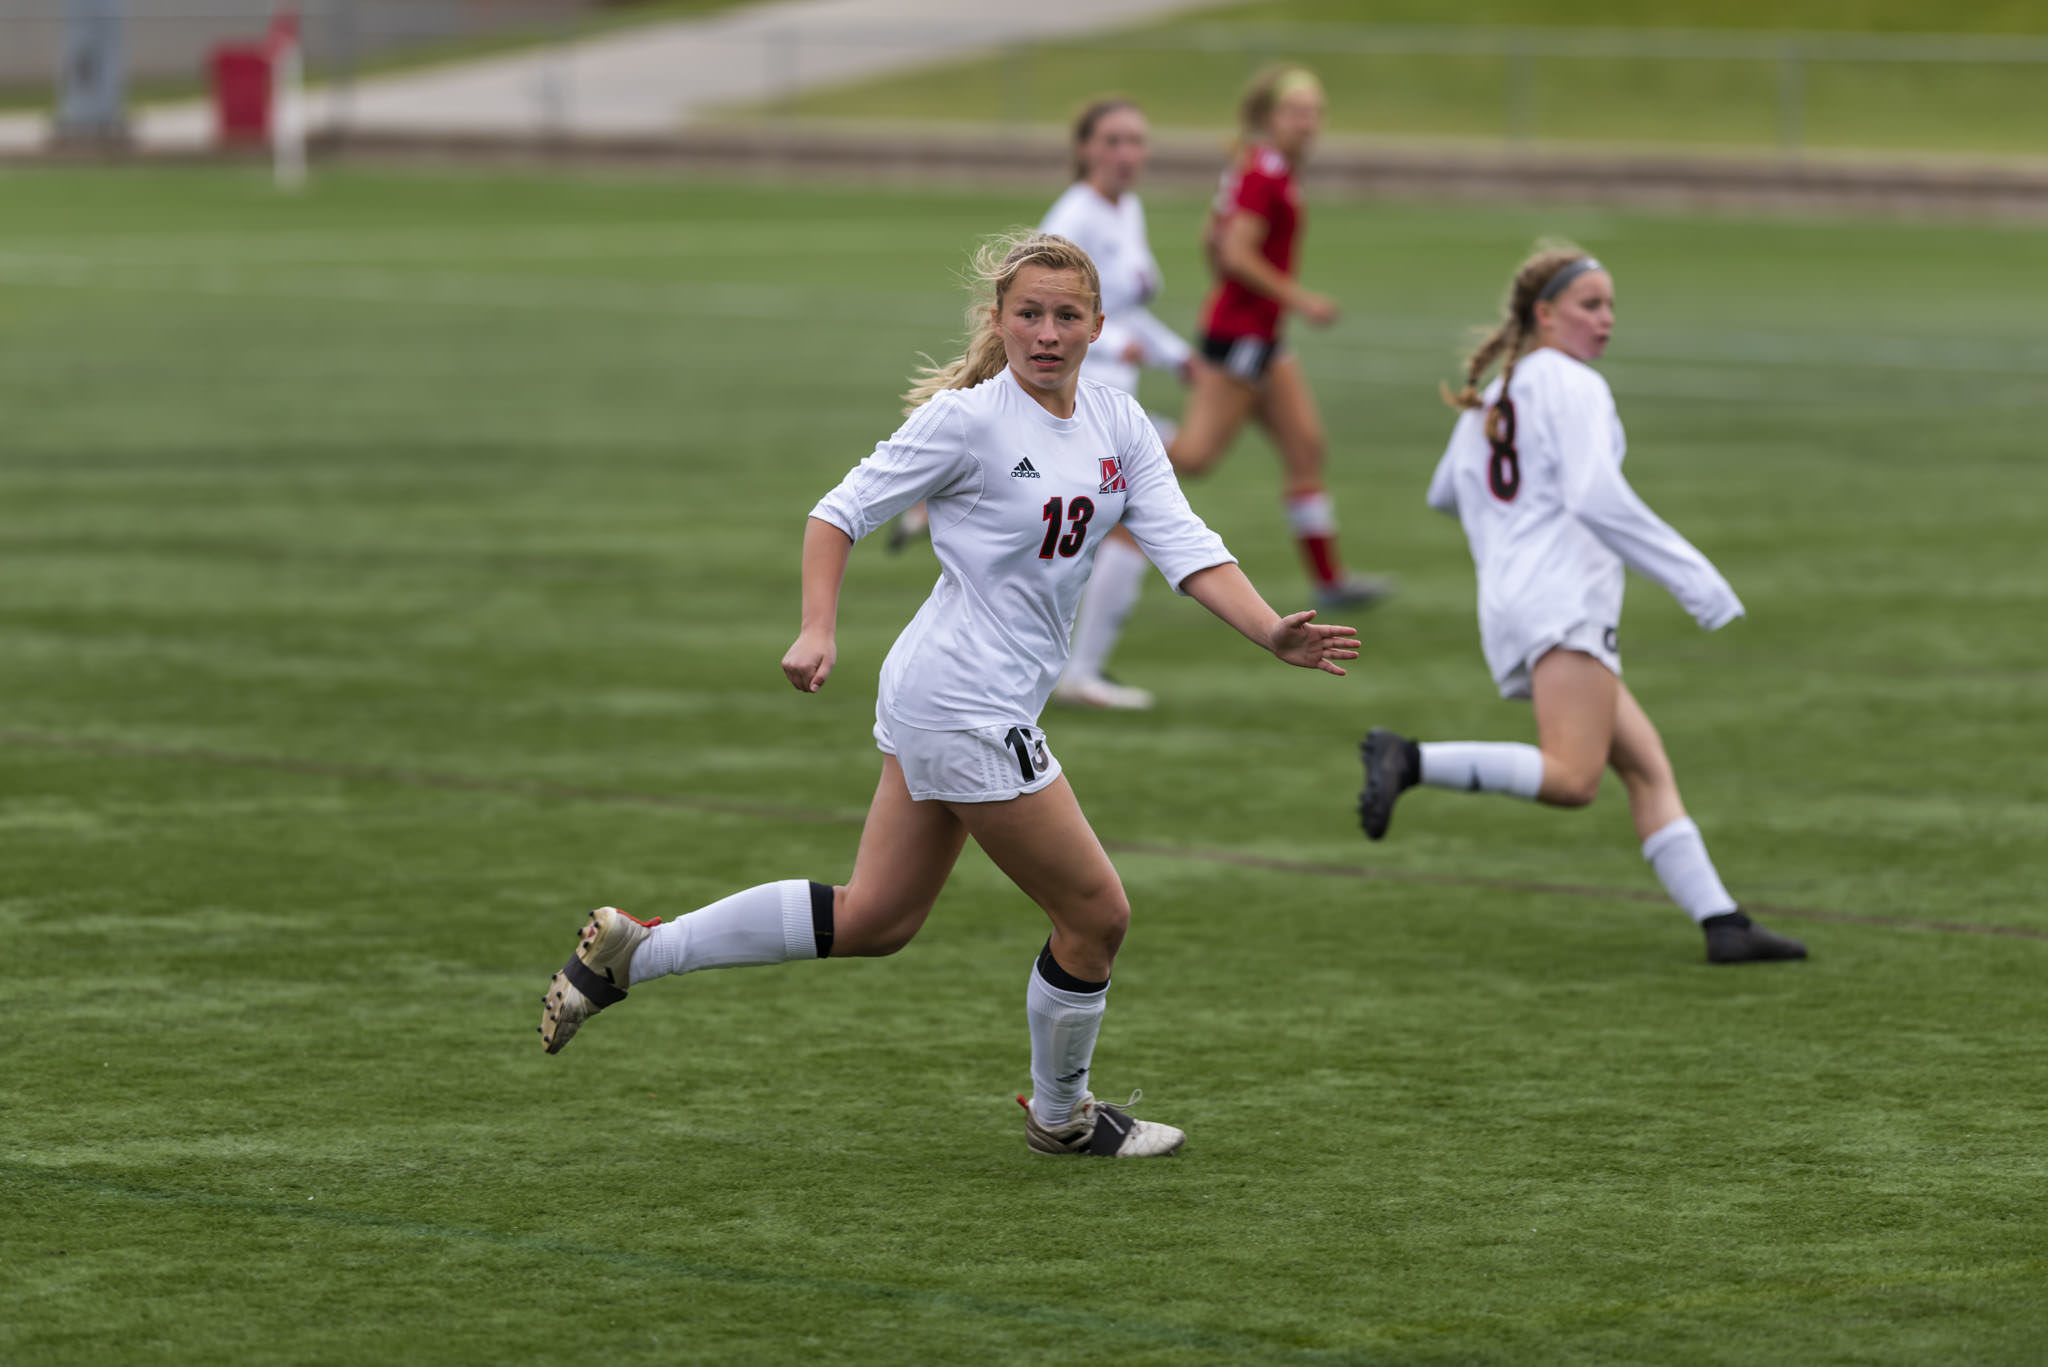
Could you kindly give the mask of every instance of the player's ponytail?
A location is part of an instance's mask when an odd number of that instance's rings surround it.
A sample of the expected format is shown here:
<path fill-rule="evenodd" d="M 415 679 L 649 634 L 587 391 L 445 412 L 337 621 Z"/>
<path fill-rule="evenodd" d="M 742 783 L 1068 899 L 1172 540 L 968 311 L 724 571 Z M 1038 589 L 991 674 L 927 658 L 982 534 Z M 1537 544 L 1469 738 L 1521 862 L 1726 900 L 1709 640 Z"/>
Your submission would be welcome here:
<path fill-rule="evenodd" d="M 987 241 L 977 250 L 968 274 L 973 296 L 966 312 L 968 336 L 964 353 L 946 365 L 929 364 L 915 371 L 912 386 L 904 395 L 907 413 L 946 389 L 970 388 L 1002 373 L 1007 360 L 995 317 L 1005 295 L 1023 267 L 1036 266 L 1049 270 L 1079 272 L 1092 296 L 1095 313 L 1101 314 L 1100 280 L 1095 264 L 1083 249 L 1065 237 L 1020 228 Z"/>
<path fill-rule="evenodd" d="M 1559 272 L 1586 257 L 1587 253 L 1572 243 L 1546 241 L 1518 267 L 1503 302 L 1503 316 L 1496 326 L 1483 336 L 1466 360 L 1464 386 L 1455 392 L 1440 383 L 1440 392 L 1448 405 L 1456 409 L 1476 409 L 1482 406 L 1480 391 L 1487 373 L 1498 362 L 1502 362 L 1503 394 L 1511 380 L 1516 363 L 1526 352 L 1537 333 L 1534 309 L 1545 288 Z"/>

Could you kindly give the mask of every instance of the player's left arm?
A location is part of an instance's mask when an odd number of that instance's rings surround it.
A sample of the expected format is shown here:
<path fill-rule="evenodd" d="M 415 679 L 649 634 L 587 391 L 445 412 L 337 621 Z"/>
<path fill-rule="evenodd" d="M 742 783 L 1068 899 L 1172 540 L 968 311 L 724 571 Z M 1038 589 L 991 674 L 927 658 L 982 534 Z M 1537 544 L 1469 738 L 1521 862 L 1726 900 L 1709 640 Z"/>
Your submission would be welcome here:
<path fill-rule="evenodd" d="M 1142 349 L 1142 363 L 1155 368 L 1181 371 L 1193 357 L 1192 348 L 1186 340 L 1142 305 L 1134 305 L 1122 311 L 1120 317 L 1129 332 Z"/>
<path fill-rule="evenodd" d="M 1239 632 L 1286 663 L 1340 675 L 1346 672 L 1335 661 L 1357 658 L 1359 643 L 1354 628 L 1315 624 L 1313 610 L 1282 616 L 1261 596 L 1220 539 L 1192 510 L 1174 474 L 1158 436 L 1134 400 L 1122 395 L 1120 460 L 1127 487 L 1123 521 L 1145 553 L 1178 591 L 1192 597 Z"/>
<path fill-rule="evenodd" d="M 1715 630 L 1744 615 L 1744 606 L 1727 580 L 1704 554 L 1648 507 L 1621 472 L 1611 397 L 1582 395 L 1564 408 L 1557 435 L 1563 498 L 1570 512 L 1629 566 L 1663 586 L 1704 630 Z"/>
<path fill-rule="evenodd" d="M 1266 601 L 1236 563 L 1220 563 L 1196 571 L 1181 581 L 1180 588 L 1225 622 L 1285 663 L 1342 676 L 1347 671 L 1335 662 L 1358 658 L 1359 642 L 1354 627 L 1316 624 L 1314 609 L 1281 616 Z"/>

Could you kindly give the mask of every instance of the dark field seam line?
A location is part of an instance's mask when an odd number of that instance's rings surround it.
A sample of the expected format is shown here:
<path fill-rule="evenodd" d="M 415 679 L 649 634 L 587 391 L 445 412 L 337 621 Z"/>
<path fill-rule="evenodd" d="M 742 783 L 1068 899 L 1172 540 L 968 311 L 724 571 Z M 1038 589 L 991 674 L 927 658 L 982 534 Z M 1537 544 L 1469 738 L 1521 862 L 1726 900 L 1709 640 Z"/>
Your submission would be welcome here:
<path fill-rule="evenodd" d="M 269 755 L 260 755 L 0 729 L 0 746 L 265 771 L 438 790 L 475 792 L 565 801 L 653 807 L 789 822 L 860 826 L 865 814 L 526 780 L 482 777 Z M 1101 843 L 1110 853 L 1148 856 L 1302 876 L 1510 892 L 1665 905 L 1664 895 L 1644 890 L 1379 868 L 1282 858 L 1220 848 L 1181 847 L 1105 838 Z M 1745 903 L 1745 909 L 1765 916 L 1908 931 L 2048 941 L 2048 929 L 1909 919 L 1821 909 Z"/>
<path fill-rule="evenodd" d="M 185 1190 L 141 1187 L 59 1173 L 25 1164 L 0 1163 L 0 1173 L 17 1180 L 131 1201 L 172 1204 L 396 1234 L 410 1238 L 476 1244 L 512 1251 L 591 1260 L 636 1272 L 696 1281 L 809 1292 L 871 1302 L 894 1302 L 952 1314 L 966 1314 L 1132 1338 L 1147 1344 L 1171 1344 L 1195 1349 L 1253 1355 L 1255 1360 L 1368 1362 L 1353 1349 L 1291 1349 L 1256 1336 L 1227 1334 L 983 1297 L 968 1293 L 918 1289 L 875 1282 L 788 1274 L 745 1267 L 702 1263 L 662 1255 L 467 1226 L 434 1224 L 381 1213 Z"/>

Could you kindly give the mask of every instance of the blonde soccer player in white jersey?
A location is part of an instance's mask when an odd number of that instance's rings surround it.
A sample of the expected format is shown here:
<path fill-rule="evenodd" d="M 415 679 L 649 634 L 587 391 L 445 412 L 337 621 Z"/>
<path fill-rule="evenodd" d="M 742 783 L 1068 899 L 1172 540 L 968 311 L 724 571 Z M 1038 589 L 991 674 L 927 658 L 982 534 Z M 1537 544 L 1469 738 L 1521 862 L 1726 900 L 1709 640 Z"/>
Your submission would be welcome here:
<path fill-rule="evenodd" d="M 1429 506 L 1460 518 L 1477 568 L 1479 620 L 1484 654 L 1503 698 L 1532 699 L 1540 744 L 1416 741 L 1376 728 L 1361 745 L 1366 777 L 1358 811 L 1367 837 L 1383 839 L 1399 794 L 1416 785 L 1509 795 L 1569 808 L 1590 804 L 1609 765 L 1624 782 L 1642 851 L 1671 897 L 1702 927 L 1711 963 L 1805 958 L 1804 945 L 1755 925 L 1722 885 L 1697 826 L 1687 815 L 1658 732 L 1621 679 L 1618 635 L 1626 567 L 1660 583 L 1705 630 L 1717 630 L 1744 614 L 1743 603 L 1708 559 L 1646 506 L 1623 477 L 1624 435 L 1610 388 L 1591 364 L 1604 354 L 1614 327 L 1614 285 L 1608 270 L 1576 246 L 1539 249 L 1513 276 L 1501 322 L 1469 358 L 1463 392 L 1445 396 L 1462 411 L 1427 494 Z M 1481 391 L 1479 382 L 1498 360 L 1503 372 Z"/>
<path fill-rule="evenodd" d="M 1075 241 L 1095 262 L 1101 281 L 1105 325 L 1083 364 L 1082 376 L 1137 395 L 1142 367 L 1167 370 L 1187 381 L 1200 364 L 1188 343 L 1150 312 L 1148 305 L 1161 288 L 1162 275 L 1149 243 L 1143 206 L 1134 188 L 1144 169 L 1149 150 L 1149 128 L 1142 110 L 1131 100 L 1112 96 L 1094 100 L 1083 109 L 1073 128 L 1074 181 L 1046 213 L 1039 230 Z M 1105 668 L 1148 574 L 1149 564 L 1130 533 L 1119 526 L 1103 540 L 1078 611 L 1068 666 L 1052 698 L 1066 705 L 1136 710 L 1153 705 L 1150 692 L 1108 679 Z"/>
<path fill-rule="evenodd" d="M 1102 326 L 1098 276 L 1086 253 L 1058 236 L 1028 234 L 991 243 L 976 262 L 989 294 L 970 308 L 967 352 L 912 388 L 910 417 L 813 508 L 803 542 L 802 630 L 781 665 L 796 690 L 815 694 L 834 672 L 837 602 L 852 545 L 917 501 L 927 501 L 941 575 L 929 598 L 896 641 L 882 668 L 874 731 L 882 766 L 849 881 L 840 887 L 796 878 L 760 884 L 662 925 L 603 907 L 590 916 L 575 953 L 549 983 L 540 1030 L 547 1052 L 557 1052 L 589 1017 L 651 978 L 712 968 L 896 953 L 921 929 L 969 836 L 1046 913 L 1053 927 L 1026 985 L 1033 1097 L 1022 1101 L 1028 1147 L 1040 1153 L 1146 1157 L 1177 1151 L 1184 1133 L 1095 1100 L 1088 1085 L 1112 967 L 1131 914 L 1121 883 L 1036 722 L 1063 667 L 1076 604 L 1105 530 L 1121 523 L 1174 586 L 1286 663 L 1339 675 L 1359 646 L 1352 628 L 1314 623 L 1312 610 L 1282 617 L 1264 602 L 1218 537 L 1189 510 L 1155 431 L 1128 393 L 1081 378 L 1081 363 Z"/>

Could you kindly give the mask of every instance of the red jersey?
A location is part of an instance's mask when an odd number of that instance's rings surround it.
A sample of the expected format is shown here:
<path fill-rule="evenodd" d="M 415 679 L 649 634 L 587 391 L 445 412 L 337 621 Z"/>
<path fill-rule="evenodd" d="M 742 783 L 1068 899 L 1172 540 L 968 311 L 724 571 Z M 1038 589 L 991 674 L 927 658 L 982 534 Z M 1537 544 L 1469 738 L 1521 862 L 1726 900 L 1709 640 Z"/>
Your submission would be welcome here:
<path fill-rule="evenodd" d="M 1278 271 L 1291 276 L 1302 216 L 1290 165 L 1272 148 L 1253 146 L 1224 174 L 1207 230 L 1212 253 L 1225 221 L 1239 211 L 1253 214 L 1264 220 L 1268 229 L 1259 251 Z M 1202 311 L 1201 331 L 1208 336 L 1276 339 L 1282 310 L 1280 303 L 1232 279 L 1222 278 Z"/>

